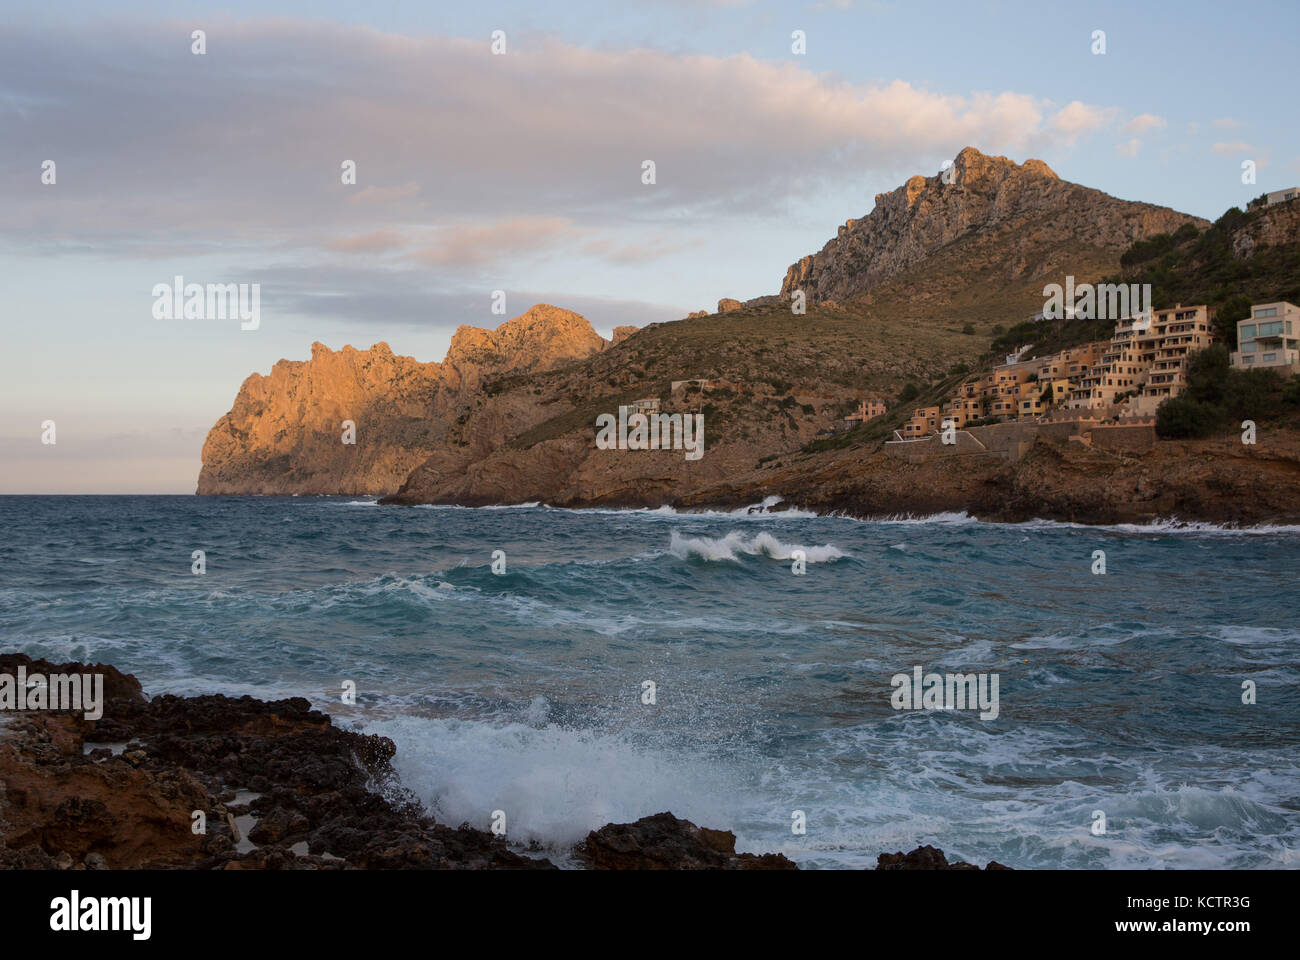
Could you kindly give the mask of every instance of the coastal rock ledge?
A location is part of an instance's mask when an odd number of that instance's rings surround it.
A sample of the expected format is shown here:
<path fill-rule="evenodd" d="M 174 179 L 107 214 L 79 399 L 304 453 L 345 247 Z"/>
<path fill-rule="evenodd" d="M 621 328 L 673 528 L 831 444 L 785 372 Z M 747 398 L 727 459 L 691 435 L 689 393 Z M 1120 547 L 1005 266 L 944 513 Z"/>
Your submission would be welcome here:
<path fill-rule="evenodd" d="M 0 709 L 0 869 L 83 870 L 134 869 L 260 870 L 451 869 L 556 869 L 549 860 L 521 855 L 492 833 L 462 825 L 456 829 L 433 821 L 417 798 L 400 783 L 392 765 L 397 748 L 390 738 L 340 729 L 302 697 L 267 702 L 246 696 L 146 697 L 137 679 L 106 664 L 53 663 L 19 654 L 0 654 L 0 675 L 10 678 L 75 674 L 103 676 L 102 717 L 87 720 L 84 711 Z M 736 853 L 733 832 L 708 829 L 665 812 L 593 831 L 573 852 L 576 862 L 597 870 L 796 870 L 797 865 L 780 853 Z M 947 864 L 942 851 L 926 846 L 910 854 L 881 854 L 879 869 L 973 868 L 966 864 Z"/>

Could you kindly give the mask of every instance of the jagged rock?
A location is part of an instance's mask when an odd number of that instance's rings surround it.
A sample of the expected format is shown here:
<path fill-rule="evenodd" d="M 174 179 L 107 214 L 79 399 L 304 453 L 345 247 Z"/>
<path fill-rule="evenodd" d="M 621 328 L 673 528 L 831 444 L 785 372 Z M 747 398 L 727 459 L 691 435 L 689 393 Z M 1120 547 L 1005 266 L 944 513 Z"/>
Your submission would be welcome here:
<path fill-rule="evenodd" d="M 991 274 L 1006 280 L 1026 280 L 1058 273 L 1082 273 L 1094 264 L 1082 254 L 1091 250 L 1112 250 L 1114 259 L 1133 242 L 1157 233 L 1172 232 L 1188 221 L 1204 228 L 1206 221 L 1159 206 L 1118 200 L 1101 192 L 1061 180 L 1045 163 L 1030 158 L 1021 166 L 1004 157 L 987 156 L 968 146 L 954 159 L 950 184 L 940 176 L 914 176 L 892 192 L 876 195 L 874 208 L 866 217 L 849 220 L 818 253 L 802 258 L 788 269 L 779 296 L 787 300 L 795 289 L 803 290 L 809 303 L 852 299 L 915 266 L 960 240 L 963 247 L 946 251 L 953 264 L 946 281 L 955 288 L 968 281 L 968 267 L 984 277 Z"/>
<path fill-rule="evenodd" d="M 892 854 L 883 853 L 878 856 L 876 870 L 980 870 L 978 866 L 962 861 L 949 863 L 943 851 L 930 845 L 920 846 L 906 854 L 898 852 Z M 985 870 L 1006 870 L 1013 869 L 991 860 Z"/>
<path fill-rule="evenodd" d="M 590 833 L 578 851 L 579 857 L 592 868 L 618 870 L 641 869 L 649 870 L 748 869 L 798 869 L 796 864 L 780 854 L 736 854 L 735 835 L 730 831 L 710 830 L 665 812 L 641 818 L 632 824 L 610 824 Z"/>
<path fill-rule="evenodd" d="M 612 338 L 610 345 L 615 345 L 621 342 L 636 333 L 641 328 L 631 325 L 622 325 L 614 328 L 612 332 Z"/>
<path fill-rule="evenodd" d="M 717 313 L 721 314 L 730 312 L 741 309 L 743 305 L 740 301 L 729 298 L 723 298 L 718 301 L 717 308 Z"/>
<path fill-rule="evenodd" d="M 492 331 L 462 325 L 454 335 L 443 363 L 424 363 L 396 354 L 383 342 L 359 351 L 348 345 L 336 353 L 321 343 L 313 343 L 310 361 L 279 360 L 266 377 L 255 372 L 245 380 L 230 411 L 211 429 L 204 444 L 198 494 L 382 494 L 391 492 L 441 444 L 462 400 L 477 390 L 486 378 L 521 372 L 552 369 L 602 351 L 609 345 L 580 314 L 540 303 Z M 343 443 L 345 420 L 355 424 L 355 443 Z"/>
<path fill-rule="evenodd" d="M 1231 241 L 1234 256 L 1238 259 L 1250 259 L 1260 248 L 1300 243 L 1300 202 L 1292 201 L 1259 208 L 1251 212 L 1248 222 L 1233 234 Z"/>
<path fill-rule="evenodd" d="M 551 868 L 550 862 L 519 856 L 489 832 L 440 826 L 396 782 L 390 763 L 396 748 L 390 739 L 340 730 L 302 698 L 268 702 L 250 698 L 162 696 L 145 701 L 134 678 L 113 672 L 122 697 L 107 699 L 102 719 L 92 722 L 74 713 L 17 713 L 0 741 L 0 868 L 78 869 L 173 868 L 302 869 L 383 868 Z M 259 846 L 244 855 L 237 852 L 221 797 L 238 788 L 263 792 L 248 807 L 257 821 L 247 838 Z M 137 741 L 142 747 L 134 765 L 122 757 L 97 760 L 81 755 L 84 741 Z M 206 813 L 206 833 L 193 833 L 195 810 Z M 287 848 L 305 839 L 310 855 L 300 858 Z M 64 672 L 86 672 L 92 667 L 65 663 Z M 27 658 L 8 655 L 0 663 L 34 663 Z M 373 783 L 385 788 L 383 797 L 369 788 Z"/>

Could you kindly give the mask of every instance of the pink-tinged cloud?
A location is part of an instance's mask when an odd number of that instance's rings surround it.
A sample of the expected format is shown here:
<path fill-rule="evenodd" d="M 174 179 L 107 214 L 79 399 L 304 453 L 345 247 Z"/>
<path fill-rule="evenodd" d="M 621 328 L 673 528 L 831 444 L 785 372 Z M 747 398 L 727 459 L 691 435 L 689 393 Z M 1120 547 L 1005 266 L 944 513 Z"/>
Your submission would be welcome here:
<path fill-rule="evenodd" d="M 1122 128 L 1124 132 L 1132 134 L 1142 134 L 1152 130 L 1167 127 L 1167 120 L 1157 115 L 1149 113 L 1144 113 L 1130 119 Z"/>
<path fill-rule="evenodd" d="M 1032 154 L 1088 134 L 1110 121 L 1113 110 L 1076 101 L 1059 110 L 1043 99 L 1016 91 L 940 92 L 905 83 L 851 84 L 787 61 L 577 47 L 555 39 L 513 43 L 507 56 L 492 56 L 487 40 L 397 36 L 318 20 L 209 20 L 207 56 L 189 54 L 189 24 L 71 26 L 53 35 L 18 26 L 0 33 L 0 122 L 9 152 L 0 156 L 0 239 L 109 251 L 142 242 L 320 245 L 320 236 L 347 237 L 453 222 L 546 219 L 561 209 L 582 229 L 640 220 L 666 222 L 781 211 L 826 179 L 877 174 L 887 181 L 937 164 L 969 144 L 991 153 Z M 48 155 L 61 161 L 58 192 L 45 190 L 17 159 Z M 467 234 L 468 255 L 434 242 L 423 253 L 431 263 L 473 259 L 477 241 Z M 649 189 L 640 182 L 641 162 L 656 160 L 659 182 Z M 340 163 L 355 161 L 357 184 L 341 183 Z"/>

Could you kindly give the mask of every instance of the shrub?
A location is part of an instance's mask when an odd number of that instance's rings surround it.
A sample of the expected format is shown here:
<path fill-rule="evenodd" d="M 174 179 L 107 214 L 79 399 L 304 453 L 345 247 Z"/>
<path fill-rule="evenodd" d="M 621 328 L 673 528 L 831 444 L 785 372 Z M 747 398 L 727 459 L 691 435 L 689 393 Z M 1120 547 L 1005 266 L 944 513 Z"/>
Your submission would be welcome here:
<path fill-rule="evenodd" d="M 1210 404 L 1198 401 L 1185 393 L 1179 396 L 1162 401 L 1157 410 L 1156 431 L 1160 437 L 1168 439 L 1181 439 L 1205 436 L 1225 422 L 1221 411 Z"/>

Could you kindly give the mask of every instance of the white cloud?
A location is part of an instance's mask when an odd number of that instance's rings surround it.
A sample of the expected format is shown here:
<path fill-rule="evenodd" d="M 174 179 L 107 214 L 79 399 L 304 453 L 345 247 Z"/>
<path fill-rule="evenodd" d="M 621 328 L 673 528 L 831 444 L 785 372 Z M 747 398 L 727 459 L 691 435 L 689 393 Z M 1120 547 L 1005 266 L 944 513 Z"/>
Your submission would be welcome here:
<path fill-rule="evenodd" d="M 1068 104 L 1053 115 L 1050 121 L 1050 126 L 1064 136 L 1068 142 L 1072 142 L 1079 137 L 1092 132 L 1113 122 L 1118 112 L 1115 108 L 1106 108 L 1089 105 L 1077 100 Z"/>
<path fill-rule="evenodd" d="M 432 224 L 461 224 L 462 252 L 436 239 L 423 248 L 429 263 L 474 262 L 493 240 L 526 244 L 548 238 L 583 242 L 580 232 L 613 224 L 704 222 L 704 216 L 780 211 L 828 178 L 894 176 L 929 168 L 969 144 L 989 153 L 1031 154 L 1086 134 L 1111 121 L 1114 110 L 1076 101 L 1059 110 L 1040 98 L 1016 91 L 943 93 L 897 81 L 878 85 L 849 84 L 786 61 L 576 47 L 553 39 L 513 45 L 506 56 L 492 56 L 487 41 L 387 35 L 365 28 L 284 19 L 209 22 L 207 57 L 195 57 L 164 28 L 140 25 L 70 29 L 55 36 L 14 27 L 0 35 L 0 118 L 10 150 L 0 161 L 0 234 L 42 248 L 114 251 L 163 243 L 196 250 L 215 241 L 225 248 L 306 247 L 380 251 L 391 232 L 407 236 Z M 57 194 L 44 187 L 18 163 L 34 154 L 60 161 Z M 464 225 L 512 220 L 520 230 L 491 236 Z M 658 184 L 641 185 L 641 161 L 656 160 Z M 356 161 L 356 186 L 339 182 L 343 160 Z M 553 229 L 559 213 L 572 222 L 573 233 Z"/>
<path fill-rule="evenodd" d="M 1141 147 L 1141 140 L 1137 138 L 1133 138 L 1125 142 L 1116 145 L 1115 151 L 1118 155 L 1128 157 L 1136 157 Z"/>
<path fill-rule="evenodd" d="M 1129 120 L 1123 127 L 1124 132 L 1132 134 L 1143 134 L 1150 130 L 1163 128 L 1167 126 L 1166 120 L 1160 116 L 1149 113 L 1143 113 Z"/>
<path fill-rule="evenodd" d="M 1212 145 L 1211 150 L 1215 154 L 1224 156 L 1252 152 L 1252 147 L 1248 144 L 1239 141 L 1237 142 L 1217 142 Z"/>

